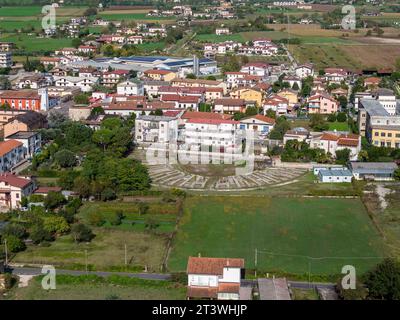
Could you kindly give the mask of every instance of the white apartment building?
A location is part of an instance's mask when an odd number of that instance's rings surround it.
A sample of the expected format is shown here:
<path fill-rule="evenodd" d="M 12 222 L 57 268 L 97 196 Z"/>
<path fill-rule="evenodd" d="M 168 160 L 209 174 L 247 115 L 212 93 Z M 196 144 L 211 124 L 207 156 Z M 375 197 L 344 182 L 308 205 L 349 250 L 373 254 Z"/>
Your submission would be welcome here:
<path fill-rule="evenodd" d="M 135 141 L 138 143 L 154 143 L 158 142 L 163 143 L 167 143 L 177 141 L 178 127 L 178 121 L 177 117 L 158 116 L 148 115 L 139 115 L 135 120 Z"/>
<path fill-rule="evenodd" d="M 82 77 L 64 76 L 66 77 L 60 76 L 55 76 L 54 79 L 56 88 L 57 87 L 78 87 L 80 88 L 82 92 L 87 92 L 91 91 L 94 85 L 98 83 L 99 78 L 97 77 Z"/>
<path fill-rule="evenodd" d="M 230 31 L 229 28 L 217 28 L 215 32 L 216 35 L 228 35 L 232 33 Z"/>
<path fill-rule="evenodd" d="M 144 94 L 144 86 L 142 82 L 140 81 L 134 80 L 130 80 L 118 84 L 117 87 L 117 94 L 121 95 L 132 96 L 130 95 L 139 96 L 143 96 Z"/>
<path fill-rule="evenodd" d="M 296 76 L 302 79 L 303 79 L 309 76 L 313 76 L 314 74 L 314 69 L 313 65 L 309 64 L 305 64 L 303 65 L 299 65 L 295 70 L 295 72 Z"/>
<path fill-rule="evenodd" d="M 0 142 L 0 173 L 5 172 L 11 171 L 13 167 L 24 159 L 24 153 L 25 155 L 23 144 L 22 142 L 15 140 L 8 140 Z"/>
<path fill-rule="evenodd" d="M 0 68 L 7 68 L 12 66 L 12 57 L 11 52 L 0 52 Z"/>

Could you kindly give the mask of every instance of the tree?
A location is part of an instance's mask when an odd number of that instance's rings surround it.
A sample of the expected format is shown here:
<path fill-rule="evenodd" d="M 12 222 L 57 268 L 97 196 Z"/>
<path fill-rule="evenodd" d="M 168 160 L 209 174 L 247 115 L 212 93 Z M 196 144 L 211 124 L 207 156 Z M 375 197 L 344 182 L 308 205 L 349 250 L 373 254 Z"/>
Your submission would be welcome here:
<path fill-rule="evenodd" d="M 44 229 L 43 225 L 39 224 L 37 224 L 33 226 L 30 232 L 30 238 L 33 242 L 34 244 L 38 244 L 43 241 L 49 241 L 53 240 L 51 233 L 47 230 Z"/>
<path fill-rule="evenodd" d="M 85 16 L 93 16 L 97 15 L 97 9 L 93 7 L 90 7 L 86 9 L 83 14 Z"/>
<path fill-rule="evenodd" d="M 277 140 L 282 140 L 284 135 L 290 128 L 290 124 L 286 119 L 284 116 L 282 116 L 276 119 L 276 123 L 274 127 L 271 131 L 269 136 L 271 140 L 272 139 Z"/>
<path fill-rule="evenodd" d="M 400 300 L 400 265 L 398 261 L 391 258 L 387 258 L 380 263 L 372 270 L 368 272 L 365 276 L 364 282 L 367 287 L 369 291 L 369 297 L 376 299 L 395 300 Z"/>
<path fill-rule="evenodd" d="M 317 131 L 324 131 L 329 129 L 329 125 L 325 120 L 323 115 L 319 114 L 312 114 L 310 118 L 310 127 Z"/>
<path fill-rule="evenodd" d="M 186 76 L 187 79 L 196 79 L 197 78 L 196 75 L 195 75 L 192 73 L 188 74 Z"/>
<path fill-rule="evenodd" d="M 74 102 L 77 104 L 81 104 L 85 105 L 89 104 L 89 99 L 88 95 L 84 94 L 86 93 L 82 93 L 80 94 L 79 94 L 75 96 L 74 97 Z"/>
<path fill-rule="evenodd" d="M 78 243 L 79 242 L 90 242 L 94 237 L 94 235 L 91 229 L 87 226 L 83 224 L 79 223 L 80 224 L 74 224 L 71 228 L 71 235 L 74 241 Z"/>
<path fill-rule="evenodd" d="M 267 109 L 267 112 L 266 110 L 265 114 L 267 117 L 275 119 L 276 117 L 276 111 L 275 111 L 271 109 Z"/>
<path fill-rule="evenodd" d="M 101 199 L 102 201 L 106 201 L 115 200 L 116 198 L 116 194 L 114 190 L 110 188 L 105 188 L 101 193 Z"/>
<path fill-rule="evenodd" d="M 26 230 L 22 225 L 15 223 L 9 223 L 11 224 L 7 224 L 2 230 L 2 235 L 5 236 L 12 236 L 16 237 L 20 239 L 24 238 L 26 235 Z"/>
<path fill-rule="evenodd" d="M 156 116 L 162 116 L 163 114 L 163 113 L 162 109 L 156 109 L 154 113 Z"/>
<path fill-rule="evenodd" d="M 332 114 L 329 114 L 327 118 L 328 122 L 335 122 L 337 119 L 337 115 L 334 113 L 330 113 Z"/>
<path fill-rule="evenodd" d="M 149 208 L 149 205 L 147 203 L 139 201 L 138 204 L 138 209 L 139 215 L 143 215 L 146 214 Z"/>
<path fill-rule="evenodd" d="M 87 198 L 89 197 L 91 193 L 90 184 L 90 180 L 85 177 L 81 176 L 76 177 L 73 184 L 73 190 L 78 193 L 78 195 L 82 198 Z"/>
<path fill-rule="evenodd" d="M 105 151 L 107 147 L 111 142 L 114 135 L 112 131 L 109 129 L 100 129 L 96 131 L 95 131 L 92 137 L 93 142 L 94 142 L 102 146 L 104 151 Z"/>
<path fill-rule="evenodd" d="M 18 237 L 11 235 L 9 235 L 3 238 L 7 241 L 7 247 L 9 251 L 14 253 L 18 252 L 23 251 L 26 247 L 25 243 L 20 239 Z"/>
<path fill-rule="evenodd" d="M 348 99 L 344 96 L 339 96 L 338 98 L 339 104 L 342 110 L 346 109 L 348 104 Z"/>
<path fill-rule="evenodd" d="M 122 219 L 124 218 L 123 212 L 120 210 L 118 210 L 118 211 L 114 213 L 113 217 L 111 218 L 110 223 L 112 225 L 120 225 L 122 223 Z"/>
<path fill-rule="evenodd" d="M 342 286 L 342 278 L 339 278 L 336 287 L 338 294 L 339 298 L 343 300 L 362 300 L 366 299 L 368 292 L 366 288 L 364 286 L 360 279 L 356 279 L 356 288 L 354 289 L 344 289 Z"/>
<path fill-rule="evenodd" d="M 339 150 L 336 150 L 336 163 L 344 165 L 349 161 L 350 157 L 351 150 L 347 148 Z"/>
<path fill-rule="evenodd" d="M 52 234 L 63 234 L 69 231 L 70 227 L 64 217 L 58 216 L 51 216 L 47 217 L 43 217 L 43 229 Z"/>
<path fill-rule="evenodd" d="M 346 113 L 342 112 L 339 112 L 337 116 L 337 121 L 340 122 L 346 122 L 347 118 L 347 117 Z"/>
<path fill-rule="evenodd" d="M 394 173 L 394 178 L 399 181 L 400 181 L 400 168 L 399 168 L 395 170 Z"/>
<path fill-rule="evenodd" d="M 61 167 L 66 168 L 72 167 L 76 165 L 76 157 L 74 153 L 69 150 L 65 149 L 62 149 L 54 154 L 54 158 L 55 160 Z"/>
<path fill-rule="evenodd" d="M 77 48 L 82 44 L 82 40 L 78 38 L 73 38 L 75 39 L 72 39 L 71 43 L 72 47 Z"/>
<path fill-rule="evenodd" d="M 292 88 L 294 90 L 298 91 L 300 89 L 298 83 L 296 82 L 294 82 Z"/>
<path fill-rule="evenodd" d="M 50 191 L 44 200 L 44 205 L 46 209 L 54 209 L 66 203 L 66 199 L 65 198 L 62 194 L 61 192 Z"/>

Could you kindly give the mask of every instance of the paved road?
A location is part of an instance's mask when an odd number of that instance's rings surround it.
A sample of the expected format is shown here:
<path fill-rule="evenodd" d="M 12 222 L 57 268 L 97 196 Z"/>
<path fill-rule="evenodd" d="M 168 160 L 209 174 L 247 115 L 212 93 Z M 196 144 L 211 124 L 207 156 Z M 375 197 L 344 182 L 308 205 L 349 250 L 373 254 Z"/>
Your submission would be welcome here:
<path fill-rule="evenodd" d="M 68 270 L 56 269 L 57 274 L 65 274 L 72 275 L 76 276 L 89 274 L 104 277 L 115 275 L 127 276 L 127 277 L 144 279 L 153 280 L 166 280 L 170 279 L 171 275 L 169 274 L 144 273 L 138 273 L 116 272 L 89 271 Z M 24 267 L 10 267 L 13 274 L 18 275 L 38 275 L 42 274 L 40 268 Z"/>
<path fill-rule="evenodd" d="M 292 288 L 305 289 L 315 288 L 316 290 L 317 288 L 324 289 L 335 289 L 335 284 L 331 283 L 312 283 L 296 281 L 288 281 L 288 283 Z M 255 280 L 242 280 L 243 285 L 245 286 L 249 286 L 254 285 L 258 282 Z"/>

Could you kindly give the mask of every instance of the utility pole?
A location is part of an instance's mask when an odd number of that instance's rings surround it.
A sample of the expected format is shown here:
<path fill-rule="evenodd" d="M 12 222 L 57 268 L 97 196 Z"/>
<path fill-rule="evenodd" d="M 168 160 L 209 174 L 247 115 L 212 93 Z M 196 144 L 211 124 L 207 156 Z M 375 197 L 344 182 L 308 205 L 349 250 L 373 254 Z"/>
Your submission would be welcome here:
<path fill-rule="evenodd" d="M 258 256 L 257 258 L 258 254 L 258 251 L 256 247 L 255 250 L 255 277 L 257 277 L 257 260 Z"/>
<path fill-rule="evenodd" d="M 127 262 L 127 245 L 126 242 L 124 247 L 125 249 L 125 265 L 126 267 L 128 263 Z"/>
<path fill-rule="evenodd" d="M 87 253 L 87 249 L 85 249 L 85 266 L 86 274 L 88 274 L 88 264 Z"/>

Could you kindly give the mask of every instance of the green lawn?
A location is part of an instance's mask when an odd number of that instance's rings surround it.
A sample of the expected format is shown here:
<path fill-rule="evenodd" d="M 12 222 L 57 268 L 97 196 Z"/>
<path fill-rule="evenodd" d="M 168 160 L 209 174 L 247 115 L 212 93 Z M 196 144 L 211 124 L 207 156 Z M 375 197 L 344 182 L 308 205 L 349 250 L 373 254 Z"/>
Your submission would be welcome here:
<path fill-rule="evenodd" d="M 123 230 L 115 228 L 103 228 L 92 228 L 96 236 L 90 243 L 85 243 L 75 244 L 70 235 L 66 235 L 59 238 L 48 247 L 30 246 L 24 251 L 17 254 L 13 260 L 15 262 L 41 264 L 52 264 L 59 267 L 70 268 L 85 269 L 85 249 L 89 255 L 87 261 L 90 268 L 96 270 L 116 270 L 124 268 L 125 255 L 124 248 L 125 244 L 127 245 L 128 269 L 132 270 L 135 269 L 143 270 L 146 264 L 150 271 L 159 272 L 163 257 L 165 253 L 165 238 L 161 236 L 146 232 L 138 232 Z"/>
<path fill-rule="evenodd" d="M 169 281 L 164 281 L 133 279 L 128 279 L 121 277 L 112 277 L 101 279 L 91 276 L 87 277 L 83 276 L 76 277 L 72 276 L 58 276 L 56 280 L 56 290 L 44 290 L 41 286 L 41 277 L 34 277 L 26 288 L 14 288 L 9 294 L 8 299 L 17 300 L 101 300 L 109 299 L 130 300 L 181 300 L 185 299 L 186 293 L 186 287 Z"/>
<path fill-rule="evenodd" d="M 245 41 L 241 34 L 224 35 L 208 34 L 200 34 L 196 35 L 195 40 L 197 40 L 203 42 L 217 43 L 221 42 L 230 41 L 244 42 Z"/>
<path fill-rule="evenodd" d="M 11 17 L 9 16 L 16 17 L 16 16 L 21 17 L 36 16 L 41 14 L 42 8 L 41 6 L 26 6 L 20 7 L 14 6 L 16 7 L 0 7 L 0 17 Z"/>
<path fill-rule="evenodd" d="M 329 257 L 373 257 L 382 256 L 382 241 L 370 221 L 360 200 L 354 199 L 241 197 L 224 197 L 193 197 L 186 200 L 185 213 L 180 226 L 168 264 L 169 269 L 177 271 L 185 271 L 188 255 L 197 256 L 200 252 L 201 256 L 224 257 L 241 257 L 245 259 L 247 268 L 254 268 L 255 249 L 259 249 L 258 260 L 258 270 L 263 271 L 276 271 L 300 274 L 307 274 L 309 265 L 307 255 L 314 258 Z M 311 273 L 315 275 L 324 275 L 339 274 L 343 265 L 350 264 L 354 265 L 360 273 L 375 264 L 379 259 L 364 260 L 353 258 L 328 258 L 311 261 Z"/>
<path fill-rule="evenodd" d="M 349 127 L 347 122 L 328 122 L 329 124 L 329 130 L 345 131 L 349 131 Z"/>
<path fill-rule="evenodd" d="M 58 39 L 48 38 L 39 38 L 34 36 L 30 36 L 26 34 L 18 34 L 20 35 L 12 34 L 2 34 L 0 37 L 0 41 L 14 42 L 19 50 L 26 50 L 27 52 L 48 51 L 53 51 L 65 47 L 71 47 L 71 38 L 62 38 Z"/>

